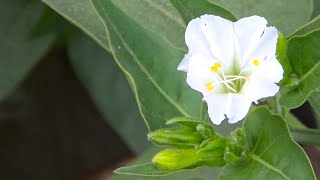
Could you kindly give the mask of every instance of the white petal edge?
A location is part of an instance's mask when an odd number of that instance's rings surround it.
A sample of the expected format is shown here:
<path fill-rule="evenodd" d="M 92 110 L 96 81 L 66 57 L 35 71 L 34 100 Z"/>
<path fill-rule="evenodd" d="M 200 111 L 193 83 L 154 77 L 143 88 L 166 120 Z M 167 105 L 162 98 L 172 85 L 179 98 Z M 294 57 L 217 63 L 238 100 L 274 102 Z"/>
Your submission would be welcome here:
<path fill-rule="evenodd" d="M 213 94 L 213 95 L 206 97 L 203 99 L 207 102 L 208 108 L 208 113 L 211 120 L 215 125 L 220 125 L 223 120 L 225 119 L 225 115 L 227 111 L 227 107 L 230 105 L 231 97 L 232 99 L 231 94 Z"/>
<path fill-rule="evenodd" d="M 239 93 L 237 94 L 232 94 L 232 101 L 229 107 L 228 111 L 226 115 L 228 118 L 228 122 L 232 124 L 242 120 L 245 117 L 249 110 L 251 106 L 252 102 L 250 98 L 244 94 L 239 94 Z"/>
<path fill-rule="evenodd" d="M 178 66 L 177 69 L 178 70 L 186 72 L 188 72 L 189 63 L 190 59 L 191 58 L 189 54 L 186 54 Z"/>
<path fill-rule="evenodd" d="M 232 124 L 237 122 L 241 120 L 245 117 L 249 110 L 252 103 L 252 101 L 244 94 L 235 94 L 230 93 L 226 94 L 216 94 L 206 97 L 205 100 L 207 102 L 208 106 L 208 110 L 209 116 L 212 122 L 217 125 L 221 124 L 221 123 L 224 119 L 228 118 L 228 122 Z"/>

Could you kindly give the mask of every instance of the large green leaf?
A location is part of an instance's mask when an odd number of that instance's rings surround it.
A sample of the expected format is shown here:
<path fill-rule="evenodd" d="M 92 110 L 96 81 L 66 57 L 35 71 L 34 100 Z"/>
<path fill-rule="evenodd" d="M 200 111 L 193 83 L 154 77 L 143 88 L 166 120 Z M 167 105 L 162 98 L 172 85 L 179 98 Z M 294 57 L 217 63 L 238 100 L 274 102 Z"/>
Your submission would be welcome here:
<path fill-rule="evenodd" d="M 290 39 L 288 43 L 288 49 L 287 54 L 292 67 L 292 71 L 298 76 L 299 81 L 298 85 L 289 92 L 281 96 L 280 103 L 289 108 L 294 108 L 298 107 L 303 104 L 312 92 L 320 87 L 319 78 L 320 80 L 320 30 L 308 34 L 304 36 L 296 36 Z"/>
<path fill-rule="evenodd" d="M 79 79 L 82 81 L 101 113 L 108 122 L 121 136 L 129 147 L 136 152 L 140 153 L 144 151 L 150 144 L 147 139 L 147 129 L 138 110 L 133 94 L 125 77 L 110 55 L 103 49 L 97 45 L 87 37 L 82 34 L 78 33 L 72 36 L 68 42 L 68 50 L 71 63 Z"/>
<path fill-rule="evenodd" d="M 115 0 L 113 2 L 121 11 L 129 16 L 145 27 L 160 34 L 162 36 L 175 46 L 184 49 L 183 36 L 185 24 L 179 19 L 179 16 L 168 0 Z M 96 14 L 89 0 L 42 0 L 48 5 L 74 24 L 80 28 L 106 49 L 110 51 L 110 50 L 104 26 Z"/>
<path fill-rule="evenodd" d="M 316 30 L 319 30 L 320 28 L 320 16 L 315 17 L 313 20 L 312 20 L 303 26 L 288 37 L 289 38 L 296 36 L 306 35 L 306 34 Z"/>
<path fill-rule="evenodd" d="M 320 0 L 313 0 L 313 10 L 312 17 L 315 17 L 319 15 L 320 13 Z"/>
<path fill-rule="evenodd" d="M 42 0 L 53 9 L 63 16 L 68 20 L 80 28 L 95 40 L 95 41 L 106 49 L 109 50 L 108 41 L 105 30 L 104 25 L 103 25 L 91 4 L 89 0 Z"/>
<path fill-rule="evenodd" d="M 43 6 L 37 1 L 27 1 L 18 0 L 14 1 L 0 1 L 0 27 L 1 25 L 0 34 L 0 77 L 1 75 L 0 84 L 0 99 L 1 99 L 8 95 L 13 89 L 20 82 L 41 58 L 46 53 L 54 39 L 54 36 L 47 36 L 30 40 L 28 40 L 28 35 L 33 26 L 37 21 L 42 10 Z"/>
<path fill-rule="evenodd" d="M 120 10 L 139 24 L 144 27 L 153 31 L 161 36 L 178 48 L 183 49 L 185 48 L 184 41 L 184 37 L 185 25 L 179 16 L 175 9 L 171 4 L 169 0 L 111 0 Z"/>
<path fill-rule="evenodd" d="M 183 170 L 179 172 L 175 172 L 175 173 L 170 175 L 158 177 L 150 177 L 134 176 L 130 175 L 130 173 L 126 175 L 122 174 L 121 175 L 119 174 L 112 177 L 111 180 L 154 180 L 152 179 L 161 180 L 199 180 L 213 180 L 217 179 L 219 173 L 221 169 L 222 168 L 215 168 L 201 167 L 203 168 L 199 168 L 191 170 Z M 161 150 L 160 148 L 153 148 L 149 150 L 135 161 L 129 164 L 132 165 L 137 164 L 141 164 L 149 162 L 155 154 Z"/>
<path fill-rule="evenodd" d="M 158 176 L 166 176 L 174 173 L 183 172 L 190 170 L 193 170 L 194 168 L 189 169 L 175 170 L 167 170 L 159 168 L 157 165 L 151 162 L 151 163 L 142 164 L 140 165 L 136 165 L 125 167 L 120 168 L 115 171 L 115 173 L 122 174 L 132 175 L 143 176 L 157 177 Z"/>
<path fill-rule="evenodd" d="M 247 160 L 232 164 L 227 165 L 223 170 L 220 176 L 220 180 L 245 179 L 249 180 L 252 179 L 271 179 L 269 180 L 288 179 L 297 180 L 306 179 L 311 180 L 316 178 L 309 160 L 301 147 L 293 141 L 289 133 L 287 125 L 280 116 L 272 115 L 270 111 L 265 108 L 258 108 L 251 112 L 246 118 L 243 126 L 245 131 L 245 138 L 251 152 L 248 153 Z"/>
<path fill-rule="evenodd" d="M 286 35 L 291 33 L 309 21 L 313 10 L 312 6 L 313 0 L 280 0 L 282 1 L 276 0 L 240 0 L 242 1 L 236 0 L 208 0 L 215 3 L 229 10 L 239 19 L 243 17 L 255 15 L 259 15 L 264 17 L 268 20 L 269 24 L 275 26 L 282 32 Z"/>
<path fill-rule="evenodd" d="M 58 14 L 48 6 L 45 6 L 36 24 L 34 25 L 29 34 L 29 39 L 34 39 L 40 37 L 42 37 L 49 34 L 62 34 L 66 32 L 73 27 L 71 24 L 66 21 L 63 17 Z"/>
<path fill-rule="evenodd" d="M 212 14 L 223 17 L 230 20 L 235 21 L 236 21 L 236 18 L 228 11 L 221 7 L 211 3 L 206 0 L 169 0 L 178 11 L 186 24 L 193 19 L 202 15 L 207 14 Z"/>
<path fill-rule="evenodd" d="M 115 59 L 124 72 L 130 82 L 137 99 L 140 110 L 150 130 L 158 129 L 163 125 L 166 119 L 182 116 L 199 118 L 201 113 L 201 108 L 203 103 L 200 94 L 192 90 L 187 85 L 185 81 L 185 74 L 177 71 L 176 68 L 183 56 L 184 52 L 176 48 L 164 38 L 156 33 L 140 25 L 114 5 L 111 0 L 92 0 L 94 5 L 105 24 L 107 29 L 111 50 Z"/>

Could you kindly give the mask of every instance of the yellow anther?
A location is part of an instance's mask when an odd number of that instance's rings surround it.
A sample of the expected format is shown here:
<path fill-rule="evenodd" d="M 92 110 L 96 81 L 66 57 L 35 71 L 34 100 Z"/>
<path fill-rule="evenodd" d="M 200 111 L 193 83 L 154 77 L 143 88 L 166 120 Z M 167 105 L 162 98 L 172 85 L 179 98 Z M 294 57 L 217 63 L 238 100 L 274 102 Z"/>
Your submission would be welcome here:
<path fill-rule="evenodd" d="M 253 65 L 255 66 L 259 66 L 260 63 L 258 59 L 254 59 L 252 62 Z"/>
<path fill-rule="evenodd" d="M 213 83 L 211 82 L 207 82 L 206 85 L 206 87 L 208 91 L 212 91 L 214 88 Z"/>
<path fill-rule="evenodd" d="M 210 70 L 213 72 L 217 72 L 221 66 L 221 63 L 218 62 L 216 63 L 212 66 L 211 66 Z"/>

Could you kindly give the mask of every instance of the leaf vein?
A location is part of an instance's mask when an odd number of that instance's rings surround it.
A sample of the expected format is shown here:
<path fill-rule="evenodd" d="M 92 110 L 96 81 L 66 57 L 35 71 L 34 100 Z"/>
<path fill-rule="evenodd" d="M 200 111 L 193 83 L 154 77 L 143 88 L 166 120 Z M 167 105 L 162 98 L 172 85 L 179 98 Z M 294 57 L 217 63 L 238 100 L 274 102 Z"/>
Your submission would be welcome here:
<path fill-rule="evenodd" d="M 141 64 L 137 56 L 125 41 L 122 36 L 121 34 L 112 22 L 109 19 L 109 22 L 112 27 L 118 36 L 125 48 L 129 53 L 132 57 L 134 61 L 139 67 L 146 75 L 151 82 L 160 93 L 162 95 L 183 115 L 187 117 L 191 117 L 191 115 L 186 112 L 182 107 L 169 96 L 159 85 L 144 66 L 145 65 Z M 103 10 L 104 12 L 104 9 Z"/>
<path fill-rule="evenodd" d="M 258 156 L 257 156 L 254 154 L 250 154 L 249 156 L 254 160 L 256 161 L 267 168 L 275 172 L 276 172 L 286 179 L 288 180 L 292 179 L 290 178 L 280 170 L 275 167 L 271 165 L 267 162 L 262 159 Z"/>

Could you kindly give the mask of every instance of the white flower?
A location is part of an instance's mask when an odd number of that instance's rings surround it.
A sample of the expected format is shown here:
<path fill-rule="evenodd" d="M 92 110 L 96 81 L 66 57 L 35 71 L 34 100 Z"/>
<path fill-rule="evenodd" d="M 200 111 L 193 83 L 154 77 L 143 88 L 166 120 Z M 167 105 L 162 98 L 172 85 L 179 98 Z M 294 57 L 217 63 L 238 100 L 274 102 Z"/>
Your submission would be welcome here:
<path fill-rule="evenodd" d="M 283 69 L 276 57 L 276 47 L 278 35 L 276 27 L 267 27 L 267 22 L 265 18 L 257 16 L 253 16 L 241 19 L 236 22 L 233 22 L 214 15 L 204 15 L 189 22 L 186 31 L 185 40 L 189 50 L 178 67 L 178 70 L 187 72 L 187 82 L 190 87 L 202 93 L 208 105 L 208 111 L 210 118 L 214 124 L 220 124 L 227 116 L 229 123 L 235 123 L 243 119 L 248 112 L 252 103 L 264 97 L 273 96 L 279 91 L 279 87 L 274 83 L 278 83 L 283 77 Z"/>

